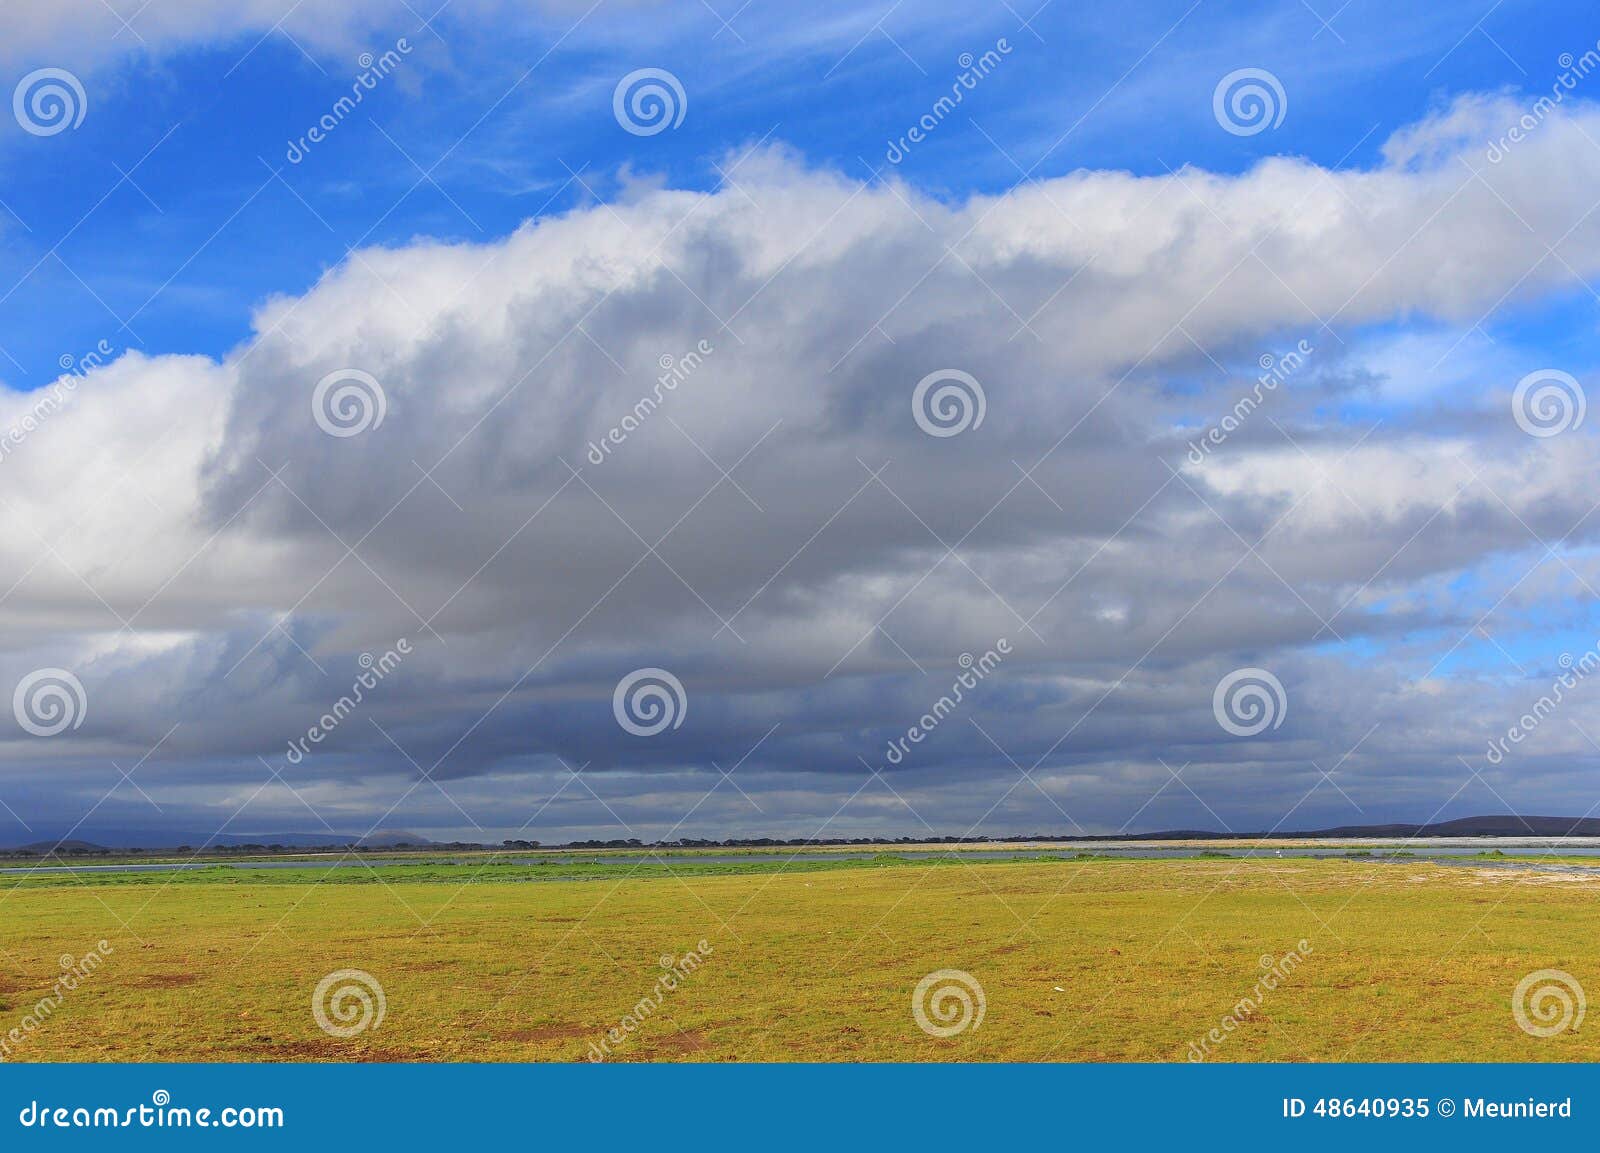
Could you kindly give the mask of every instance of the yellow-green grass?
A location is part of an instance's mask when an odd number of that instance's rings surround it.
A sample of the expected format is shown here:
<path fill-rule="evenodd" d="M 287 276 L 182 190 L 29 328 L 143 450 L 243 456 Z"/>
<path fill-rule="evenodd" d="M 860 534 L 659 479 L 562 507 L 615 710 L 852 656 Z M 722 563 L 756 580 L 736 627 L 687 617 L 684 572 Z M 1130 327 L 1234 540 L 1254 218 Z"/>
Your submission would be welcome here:
<path fill-rule="evenodd" d="M 1337 860 L 1145 860 L 930 864 L 729 875 L 677 875 L 660 867 L 615 866 L 595 880 L 513 883 L 492 872 L 377 882 L 361 868 L 227 882 L 189 877 L 125 885 L 73 879 L 0 888 L 0 1039 L 52 991 L 63 954 L 80 958 L 104 938 L 111 956 L 11 1048 L 10 1060 L 580 1060 L 658 987 L 662 956 L 680 957 L 705 940 L 711 955 L 611 1050 L 613 1060 L 1182 1060 L 1213 1027 L 1226 1039 L 1209 1046 L 1208 1060 L 1600 1060 L 1600 1020 L 1544 1039 L 1527 1034 L 1513 1018 L 1513 988 L 1531 970 L 1559 969 L 1600 992 L 1600 877 L 1572 879 L 1529 869 Z M 346 1040 L 327 1035 L 312 1018 L 313 989 L 328 972 L 363 969 L 380 981 L 388 1004 L 381 1026 Z M 926 973 L 962 969 L 981 983 L 987 1005 L 980 1025 L 949 1038 L 929 1037 L 912 1017 L 913 990 Z M 1260 989 L 1261 957 L 1281 958 L 1305 940 L 1310 949 L 1276 989 Z M 1259 997 L 1259 1008 L 1240 1014 L 1243 997 Z"/>

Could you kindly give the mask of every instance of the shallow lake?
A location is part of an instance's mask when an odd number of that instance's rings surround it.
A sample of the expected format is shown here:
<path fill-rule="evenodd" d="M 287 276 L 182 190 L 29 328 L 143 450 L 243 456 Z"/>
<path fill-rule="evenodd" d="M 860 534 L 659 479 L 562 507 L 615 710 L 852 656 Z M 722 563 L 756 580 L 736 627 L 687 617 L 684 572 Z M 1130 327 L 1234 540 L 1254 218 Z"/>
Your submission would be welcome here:
<path fill-rule="evenodd" d="M 1086 841 L 1039 849 L 977 849 L 945 850 L 877 848 L 837 852 L 809 850 L 717 854 L 653 853 L 646 852 L 611 855 L 577 852 L 523 855 L 504 858 L 492 866 L 485 857 L 376 857 L 288 860 L 210 860 L 198 862 L 169 862 L 10 866 L 0 868 L 0 876 L 93 873 L 160 873 L 219 867 L 239 869 L 316 869 L 394 866 L 480 865 L 498 868 L 525 864 L 637 866 L 642 865 L 733 865 L 772 862 L 862 861 L 888 856 L 909 860 L 955 857 L 969 861 L 1022 860 L 1069 856 L 1089 852 L 1108 857 L 1138 859 L 1197 858 L 1202 852 L 1232 858 L 1339 858 L 1366 851 L 1380 861 L 1402 851 L 1399 861 L 1435 861 L 1453 864 L 1494 863 L 1471 859 L 1490 849 L 1507 858 L 1522 860 L 1551 856 L 1600 858 L 1600 838 L 1506 840 L 1490 838 L 1453 838 L 1443 842 L 1438 839 L 1409 841 L 1399 839 L 1358 841 L 1347 847 L 1324 845 L 1305 847 L 1186 847 Z"/>

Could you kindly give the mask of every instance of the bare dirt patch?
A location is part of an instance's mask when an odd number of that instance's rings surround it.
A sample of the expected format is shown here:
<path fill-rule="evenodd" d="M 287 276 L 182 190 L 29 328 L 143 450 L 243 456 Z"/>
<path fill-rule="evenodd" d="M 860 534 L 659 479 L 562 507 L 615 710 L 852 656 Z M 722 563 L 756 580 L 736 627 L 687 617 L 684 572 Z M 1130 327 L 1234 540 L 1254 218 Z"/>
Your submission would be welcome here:
<path fill-rule="evenodd" d="M 680 1053 L 690 1053 L 702 1051 L 710 1047 L 710 1043 L 703 1034 L 693 1031 L 685 1031 L 676 1035 L 661 1038 L 657 1043 L 657 1047 Z"/>

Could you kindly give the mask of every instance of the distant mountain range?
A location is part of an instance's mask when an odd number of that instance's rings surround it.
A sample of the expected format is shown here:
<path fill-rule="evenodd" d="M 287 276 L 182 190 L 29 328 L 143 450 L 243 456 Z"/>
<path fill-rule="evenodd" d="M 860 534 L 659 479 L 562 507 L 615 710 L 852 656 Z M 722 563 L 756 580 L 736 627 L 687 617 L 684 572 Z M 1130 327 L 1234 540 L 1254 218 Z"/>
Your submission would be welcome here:
<path fill-rule="evenodd" d="M 1600 818 L 1590 818 L 1499 815 L 1471 817 L 1424 825 L 1398 824 L 1363 826 L 1343 826 L 1315 832 L 1292 834 L 1270 834 L 1275 837 L 1284 836 L 1341 838 L 1412 837 L 1519 837 L 1600 836 Z"/>
<path fill-rule="evenodd" d="M 1213 830 L 1178 830 L 1093 836 L 1036 835 L 1007 837 L 796 838 L 787 840 L 774 838 L 682 839 L 669 843 L 673 846 L 698 848 L 824 845 L 887 845 L 917 843 L 978 844 L 1000 842 L 1047 842 L 1326 838 L 1355 840 L 1384 838 L 1463 837 L 1600 837 L 1600 818 L 1491 815 L 1424 824 L 1401 823 L 1342 826 L 1318 830 L 1220 832 Z M 499 845 L 441 844 L 419 834 L 401 830 L 383 830 L 364 836 L 353 834 L 274 833 L 217 835 L 158 833 L 106 829 L 93 831 L 94 839 L 42 840 L 27 844 L 0 847 L 0 851 L 87 854 L 136 849 L 238 849 L 244 845 L 286 849 L 322 849 L 357 844 L 367 848 L 391 848 L 402 845 L 423 848 L 503 847 Z M 506 842 L 515 849 L 545 848 L 660 847 L 661 841 L 648 844 L 633 839 L 606 841 L 594 840 L 547 846 L 535 841 Z"/>
<path fill-rule="evenodd" d="M 1213 830 L 1174 830 L 1101 836 L 1043 837 L 1018 839 L 1062 841 L 1133 841 L 1223 839 L 1277 840 L 1300 839 L 1340 839 L 1488 837 L 1600 837 L 1600 818 L 1500 815 L 1487 815 L 1423 824 L 1400 823 L 1341 826 L 1319 830 L 1218 832 Z"/>
<path fill-rule="evenodd" d="M 370 847 L 391 847 L 398 844 L 426 847 L 434 843 L 429 838 L 402 830 L 383 830 L 364 836 L 357 834 L 276 833 L 211 835 L 199 833 L 172 833 L 107 829 L 93 831 L 93 840 L 74 838 L 57 841 L 42 840 L 20 845 L 0 846 L 0 851 L 24 851 L 42 854 L 52 851 L 101 852 L 124 849 L 231 848 L 248 845 L 275 846 L 286 848 L 323 848 L 359 844 Z"/>

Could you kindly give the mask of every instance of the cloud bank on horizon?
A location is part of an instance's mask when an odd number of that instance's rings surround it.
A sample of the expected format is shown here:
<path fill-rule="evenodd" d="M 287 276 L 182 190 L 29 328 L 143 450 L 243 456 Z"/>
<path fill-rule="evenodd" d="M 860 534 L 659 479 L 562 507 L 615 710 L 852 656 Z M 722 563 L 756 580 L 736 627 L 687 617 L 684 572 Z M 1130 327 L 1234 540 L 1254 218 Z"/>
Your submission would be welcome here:
<path fill-rule="evenodd" d="M 1285 829 L 1502 812 L 1584 814 L 1599 731 L 1595 468 L 1600 456 L 1585 413 L 1600 268 L 1600 118 L 1581 53 L 1540 81 L 1467 84 L 1349 137 L 1360 159 L 1274 148 L 1277 126 L 1308 110 L 1293 69 L 1206 70 L 1193 83 L 1218 154 L 1141 164 L 1044 162 L 1084 109 L 1059 110 L 1044 133 L 1007 71 L 1081 50 L 1067 29 L 1000 28 L 947 81 L 853 11 L 828 30 L 723 25 L 719 52 L 749 59 L 879 52 L 911 59 L 914 117 L 873 126 L 892 155 L 855 164 L 808 142 L 838 110 L 807 103 L 758 71 L 700 89 L 610 25 L 570 51 L 585 57 L 566 89 L 626 159 L 593 170 L 560 156 L 560 185 L 514 193 L 398 155 L 399 204 L 338 164 L 418 101 L 437 108 L 503 11 L 473 5 L 362 66 L 390 113 L 327 104 L 352 86 L 331 57 L 398 27 L 386 3 L 284 15 L 267 0 L 219 15 L 206 5 L 157 4 L 117 37 L 70 36 L 63 5 L 20 5 L 6 57 L 18 82 L 46 57 L 72 60 L 89 124 L 158 83 L 192 84 L 219 43 L 312 85 L 329 121 L 287 162 L 275 121 L 243 148 L 256 173 L 227 204 L 168 211 L 120 162 L 113 206 L 47 226 L 32 207 L 54 147 L 71 176 L 80 129 L 23 100 L 5 150 L 32 166 L 6 201 L 8 297 L 25 317 L 63 268 L 117 338 L 89 343 L 63 322 L 59 365 L 20 351 L 0 400 L 0 684 L 15 694 L 0 740 L 0 844 L 112 829 L 345 832 L 402 826 L 439 839 L 1104 832 L 1166 828 Z M 320 245 L 322 272 L 269 285 L 243 315 L 186 278 L 189 261 L 230 230 L 256 233 L 244 276 L 276 276 L 273 249 Z M 512 113 L 516 97 L 465 116 L 471 171 L 518 172 L 542 140 Z M 771 103 L 752 120 L 686 144 L 711 175 L 684 179 L 681 154 L 650 151 L 715 102 Z M 605 18 L 554 5 L 526 33 L 559 53 L 561 29 Z M 1139 45 L 1184 68 L 1181 7 Z M 961 179 L 959 148 L 1011 160 L 1009 177 Z M 153 294 L 113 246 L 165 253 Z M 434 199 L 413 216 L 405 184 Z M 80 228 L 111 249 L 69 246 Z"/>

